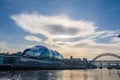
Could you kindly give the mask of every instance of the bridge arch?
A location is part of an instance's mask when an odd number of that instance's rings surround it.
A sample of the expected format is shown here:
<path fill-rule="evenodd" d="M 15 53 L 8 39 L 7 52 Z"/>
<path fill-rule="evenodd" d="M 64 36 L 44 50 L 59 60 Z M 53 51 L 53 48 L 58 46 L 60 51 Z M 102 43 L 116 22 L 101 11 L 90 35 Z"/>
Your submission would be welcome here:
<path fill-rule="evenodd" d="M 110 56 L 115 57 L 119 59 L 120 59 L 120 56 L 113 53 L 104 53 L 99 55 L 98 54 L 95 58 L 94 57 L 90 63 L 92 63 L 98 59 L 99 58 L 105 56 Z"/>

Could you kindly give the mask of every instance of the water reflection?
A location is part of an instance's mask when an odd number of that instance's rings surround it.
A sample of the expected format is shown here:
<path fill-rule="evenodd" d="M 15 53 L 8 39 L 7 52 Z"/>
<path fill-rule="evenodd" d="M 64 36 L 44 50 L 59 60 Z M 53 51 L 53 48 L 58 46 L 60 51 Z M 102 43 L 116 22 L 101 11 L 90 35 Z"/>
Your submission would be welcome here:
<path fill-rule="evenodd" d="M 52 71 L 42 70 L 40 71 L 9 71 L 5 72 L 4 70 L 4 72 L 0 72 L 0 80 L 59 80 L 61 77 L 61 73 L 62 75 L 61 71 Z"/>
<path fill-rule="evenodd" d="M 96 69 L 94 70 L 49 70 L 33 71 L 1 71 L 0 74 L 0 80 L 120 80 L 120 71 L 118 70 L 114 70 L 100 69 Z"/>

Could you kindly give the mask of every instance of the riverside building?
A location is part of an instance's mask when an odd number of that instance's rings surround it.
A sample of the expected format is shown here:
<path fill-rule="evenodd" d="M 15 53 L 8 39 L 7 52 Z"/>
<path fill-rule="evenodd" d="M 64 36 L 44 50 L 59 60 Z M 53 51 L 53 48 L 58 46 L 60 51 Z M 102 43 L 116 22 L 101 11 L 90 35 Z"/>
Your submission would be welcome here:
<path fill-rule="evenodd" d="M 47 61 L 56 61 L 64 59 L 63 58 L 63 56 L 58 52 L 54 50 L 52 50 L 44 46 L 40 45 L 39 46 L 35 46 L 31 48 L 25 49 L 23 53 L 23 57 L 34 59 L 42 60 Z"/>
<path fill-rule="evenodd" d="M 12 69 L 10 68 L 15 69 L 58 69 L 63 67 L 64 65 L 61 60 L 63 59 L 63 56 L 58 52 L 54 50 L 53 50 L 41 45 L 37 45 L 39 46 L 35 46 L 31 48 L 25 49 L 21 54 L 21 56 L 19 52 L 19 55 L 12 55 L 14 56 L 10 55 L 12 56 L 1 55 L 0 58 L 0 69 L 5 69 L 3 68 L 8 69 Z"/>

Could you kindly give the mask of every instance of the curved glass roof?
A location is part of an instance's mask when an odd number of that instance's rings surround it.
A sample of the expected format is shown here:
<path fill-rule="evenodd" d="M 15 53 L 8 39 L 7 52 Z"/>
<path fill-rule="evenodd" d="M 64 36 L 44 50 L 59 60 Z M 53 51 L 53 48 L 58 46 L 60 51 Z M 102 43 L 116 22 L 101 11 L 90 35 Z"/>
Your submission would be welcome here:
<path fill-rule="evenodd" d="M 23 53 L 23 56 L 32 58 L 36 58 L 42 60 L 59 60 L 63 59 L 63 56 L 58 52 L 54 50 L 52 50 L 44 46 L 40 45 L 36 46 L 35 46 L 31 48 L 25 49 Z"/>

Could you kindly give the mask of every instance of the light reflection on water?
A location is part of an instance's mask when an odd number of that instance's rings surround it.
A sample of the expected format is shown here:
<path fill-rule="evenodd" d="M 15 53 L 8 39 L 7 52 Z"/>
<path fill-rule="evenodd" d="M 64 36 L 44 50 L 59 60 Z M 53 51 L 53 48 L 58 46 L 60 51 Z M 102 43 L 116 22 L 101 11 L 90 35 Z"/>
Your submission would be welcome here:
<path fill-rule="evenodd" d="M 0 80 L 120 80 L 120 72 L 119 70 L 111 69 L 113 70 L 103 69 L 95 69 L 93 70 L 48 70 L 32 71 L 0 71 Z"/>

